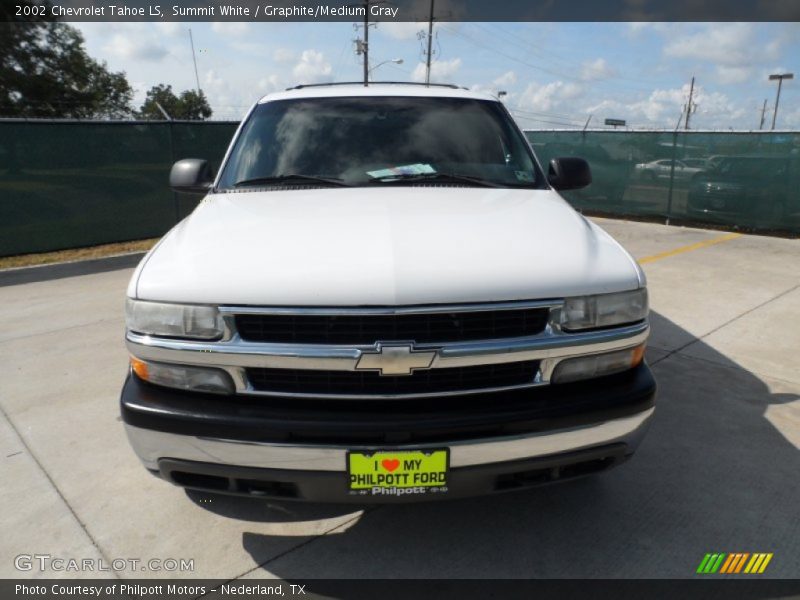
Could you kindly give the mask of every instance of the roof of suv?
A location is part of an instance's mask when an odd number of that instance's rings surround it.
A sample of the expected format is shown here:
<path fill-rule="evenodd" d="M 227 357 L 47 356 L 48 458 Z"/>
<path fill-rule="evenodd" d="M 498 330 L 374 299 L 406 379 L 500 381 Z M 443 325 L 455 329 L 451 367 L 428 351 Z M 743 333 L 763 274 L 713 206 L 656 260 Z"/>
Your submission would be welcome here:
<path fill-rule="evenodd" d="M 453 85 L 433 84 L 427 86 L 423 84 L 405 83 L 371 83 L 367 87 L 360 83 L 339 83 L 299 86 L 264 96 L 259 103 L 288 99 L 303 98 L 373 96 L 443 97 L 498 101 L 497 98 L 489 94 L 470 90 Z"/>

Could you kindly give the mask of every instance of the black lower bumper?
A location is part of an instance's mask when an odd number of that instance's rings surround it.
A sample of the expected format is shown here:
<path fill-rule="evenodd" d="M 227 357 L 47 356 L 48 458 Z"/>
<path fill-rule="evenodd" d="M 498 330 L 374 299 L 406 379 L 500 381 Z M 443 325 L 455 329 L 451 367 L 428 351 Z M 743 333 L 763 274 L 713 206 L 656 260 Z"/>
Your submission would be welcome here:
<path fill-rule="evenodd" d="M 191 393 L 150 385 L 130 375 L 122 391 L 121 410 L 123 421 L 134 428 L 196 438 L 318 447 L 401 449 L 405 446 L 449 447 L 453 445 L 571 430 L 640 415 L 654 406 L 656 385 L 649 368 L 644 364 L 625 373 L 583 382 L 513 391 L 415 400 L 341 401 L 250 396 L 225 396 Z M 323 471 L 279 469 L 199 462 L 165 452 L 156 456 L 160 475 L 171 483 L 194 489 L 275 498 L 338 502 L 389 502 L 470 496 L 520 489 L 605 470 L 625 460 L 635 449 L 623 439 L 613 439 L 587 449 L 551 453 L 541 456 L 453 468 L 448 473 L 447 493 L 427 491 L 414 494 L 365 496 L 350 493 L 345 471 Z"/>
<path fill-rule="evenodd" d="M 577 478 L 607 470 L 622 463 L 631 456 L 629 448 L 623 442 L 596 448 L 544 457 L 452 469 L 447 476 L 447 492 L 427 488 L 393 488 L 375 495 L 359 494 L 348 489 L 348 476 L 343 472 L 321 471 L 291 471 L 280 469 L 255 468 L 167 459 L 159 460 L 159 475 L 169 482 L 187 488 L 208 492 L 259 497 L 270 499 L 363 504 L 443 500 L 515 491 Z"/>
<path fill-rule="evenodd" d="M 406 400 L 355 400 L 307 399 L 255 396 L 225 396 L 187 392 L 151 385 L 131 376 L 126 380 L 121 397 L 121 414 L 124 422 L 135 427 L 176 434 L 243 441 L 312 444 L 365 445 L 408 444 L 440 444 L 462 440 L 509 436 L 577 427 L 638 414 L 654 405 L 656 384 L 648 367 L 644 364 L 621 374 L 575 383 L 501 392 Z"/>

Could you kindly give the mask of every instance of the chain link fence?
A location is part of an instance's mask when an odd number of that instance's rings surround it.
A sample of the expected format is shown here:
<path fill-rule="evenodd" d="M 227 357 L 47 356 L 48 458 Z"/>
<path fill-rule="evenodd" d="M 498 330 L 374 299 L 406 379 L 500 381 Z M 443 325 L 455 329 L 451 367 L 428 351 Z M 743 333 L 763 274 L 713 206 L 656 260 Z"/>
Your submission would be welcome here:
<path fill-rule="evenodd" d="M 716 224 L 747 230 L 761 230 L 800 233 L 800 132 L 713 132 L 691 131 L 661 132 L 553 130 L 525 130 L 526 135 L 545 168 L 552 157 L 577 156 L 585 158 L 591 166 L 593 183 L 585 189 L 565 192 L 564 196 L 577 208 L 587 212 L 617 216 L 643 217 L 677 221 Z"/>

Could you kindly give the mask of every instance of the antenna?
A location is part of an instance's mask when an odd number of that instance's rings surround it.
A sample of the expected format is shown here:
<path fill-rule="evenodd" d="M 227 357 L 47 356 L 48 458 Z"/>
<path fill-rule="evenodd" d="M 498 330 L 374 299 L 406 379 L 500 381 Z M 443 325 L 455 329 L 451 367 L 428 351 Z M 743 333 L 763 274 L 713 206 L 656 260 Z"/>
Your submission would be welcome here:
<path fill-rule="evenodd" d="M 192 31 L 189 27 L 189 35 L 193 61 L 196 80 L 196 84 L 198 92 L 198 94 L 202 95 L 202 91 L 200 87 L 195 52 L 193 42 Z"/>

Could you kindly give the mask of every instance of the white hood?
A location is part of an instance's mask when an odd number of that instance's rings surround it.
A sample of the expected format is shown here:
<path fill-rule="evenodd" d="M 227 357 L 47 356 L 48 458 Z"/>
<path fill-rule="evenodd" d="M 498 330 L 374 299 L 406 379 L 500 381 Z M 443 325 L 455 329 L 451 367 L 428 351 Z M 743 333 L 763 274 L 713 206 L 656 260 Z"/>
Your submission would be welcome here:
<path fill-rule="evenodd" d="M 251 192 L 209 195 L 190 216 L 174 228 L 144 260 L 135 274 L 128 291 L 129 296 L 152 300 L 235 305 L 316 306 L 408 305 L 554 298 L 635 289 L 644 283 L 640 268 L 608 234 L 576 213 L 556 192 L 545 190 L 399 186 Z"/>

